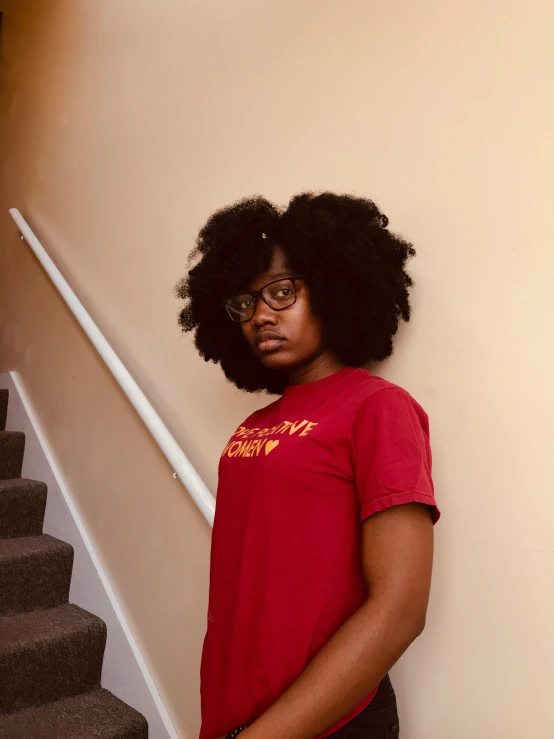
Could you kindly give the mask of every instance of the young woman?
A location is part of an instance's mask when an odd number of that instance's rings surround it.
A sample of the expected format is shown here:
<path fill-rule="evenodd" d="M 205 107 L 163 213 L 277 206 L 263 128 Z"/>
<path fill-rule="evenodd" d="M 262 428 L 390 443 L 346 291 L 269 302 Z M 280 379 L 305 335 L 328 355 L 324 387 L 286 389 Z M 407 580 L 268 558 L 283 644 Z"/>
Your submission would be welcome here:
<path fill-rule="evenodd" d="M 221 457 L 212 550 L 208 626 L 201 667 L 202 739 L 241 735 L 245 739 L 312 739 L 316 737 L 395 739 L 400 735 L 396 700 L 387 672 L 424 627 L 432 571 L 433 523 L 439 518 L 433 492 L 427 416 L 406 391 L 360 368 L 390 356 L 399 319 L 410 320 L 408 292 L 412 282 L 404 267 L 414 248 L 387 229 L 388 220 L 370 200 L 341 195 L 304 193 L 294 198 L 284 212 L 262 198 L 247 199 L 214 214 L 200 232 L 195 255 L 199 260 L 177 291 L 187 302 L 179 320 L 184 331 L 195 331 L 196 346 L 204 360 L 219 363 L 228 379 L 242 390 L 275 394 L 280 398 L 248 418 L 233 434 Z"/>

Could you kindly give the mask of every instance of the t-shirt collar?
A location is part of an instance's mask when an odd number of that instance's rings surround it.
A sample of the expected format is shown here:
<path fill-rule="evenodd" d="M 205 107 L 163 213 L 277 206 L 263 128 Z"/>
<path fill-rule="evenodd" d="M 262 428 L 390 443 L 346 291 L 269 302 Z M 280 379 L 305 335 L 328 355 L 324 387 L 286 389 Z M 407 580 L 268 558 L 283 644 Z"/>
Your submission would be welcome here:
<path fill-rule="evenodd" d="M 283 396 L 284 399 L 295 398 L 318 392 L 326 388 L 356 371 L 356 368 L 352 367 L 346 367 L 323 379 L 308 383 L 297 385 L 291 385 L 286 387 Z"/>

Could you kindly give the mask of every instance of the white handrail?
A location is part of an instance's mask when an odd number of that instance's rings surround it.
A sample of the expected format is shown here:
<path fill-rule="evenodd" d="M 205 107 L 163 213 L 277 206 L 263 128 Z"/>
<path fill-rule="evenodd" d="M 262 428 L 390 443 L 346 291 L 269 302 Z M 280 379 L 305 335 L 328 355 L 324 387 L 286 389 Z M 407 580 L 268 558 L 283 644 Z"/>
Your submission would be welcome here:
<path fill-rule="evenodd" d="M 100 331 L 17 208 L 10 208 L 9 213 L 17 225 L 22 237 L 29 245 L 81 326 L 93 344 L 157 443 L 175 472 L 174 476 L 180 479 L 209 524 L 213 525 L 215 509 L 215 500 L 205 484 L 153 407 Z"/>

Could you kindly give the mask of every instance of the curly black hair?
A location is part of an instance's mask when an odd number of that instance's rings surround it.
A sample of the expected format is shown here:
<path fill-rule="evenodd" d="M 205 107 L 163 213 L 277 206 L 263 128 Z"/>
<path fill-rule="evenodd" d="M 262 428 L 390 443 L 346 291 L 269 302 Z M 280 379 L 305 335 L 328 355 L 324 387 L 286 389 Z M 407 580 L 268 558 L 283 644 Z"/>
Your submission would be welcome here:
<path fill-rule="evenodd" d="M 388 230 L 388 219 L 370 199 L 326 192 L 315 194 L 307 192 L 293 197 L 286 209 L 280 209 L 261 196 L 244 199 L 213 214 L 201 230 L 191 257 L 200 260 L 176 286 L 176 295 L 187 302 L 178 318 L 184 332 L 195 331 L 195 344 L 203 359 L 220 364 L 227 378 L 239 388 L 251 392 L 266 391 L 272 394 L 282 394 L 286 383 L 284 375 L 266 369 L 249 349 L 239 325 L 229 320 L 222 305 L 225 298 L 245 288 L 260 274 L 269 269 L 275 246 L 279 245 L 286 254 L 288 265 L 295 273 L 304 275 L 309 284 L 312 308 L 321 320 L 325 346 L 335 352 L 346 365 L 358 367 L 370 362 L 382 361 L 392 353 L 394 336 L 400 320 L 408 321 L 410 317 L 409 290 L 413 283 L 405 269 L 406 261 L 416 254 L 413 246 Z"/>

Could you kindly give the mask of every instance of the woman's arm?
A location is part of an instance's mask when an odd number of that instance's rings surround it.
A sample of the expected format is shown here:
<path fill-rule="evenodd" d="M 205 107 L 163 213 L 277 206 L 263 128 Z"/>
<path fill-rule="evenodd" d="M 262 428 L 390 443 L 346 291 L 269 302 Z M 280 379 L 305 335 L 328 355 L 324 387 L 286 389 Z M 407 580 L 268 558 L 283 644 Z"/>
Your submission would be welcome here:
<path fill-rule="evenodd" d="M 363 524 L 363 566 L 368 585 L 368 600 L 336 633 L 291 686 L 262 716 L 240 735 L 246 739 L 313 739 L 342 718 L 360 703 L 382 679 L 424 627 L 431 579 L 433 548 L 433 528 L 429 508 L 419 504 L 407 504 L 391 508 L 370 517 Z"/>

